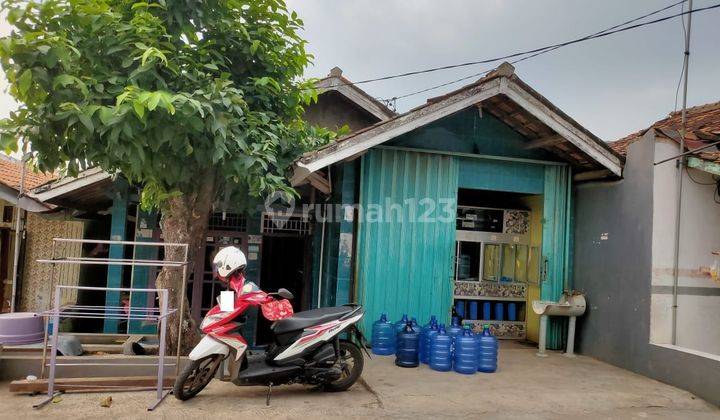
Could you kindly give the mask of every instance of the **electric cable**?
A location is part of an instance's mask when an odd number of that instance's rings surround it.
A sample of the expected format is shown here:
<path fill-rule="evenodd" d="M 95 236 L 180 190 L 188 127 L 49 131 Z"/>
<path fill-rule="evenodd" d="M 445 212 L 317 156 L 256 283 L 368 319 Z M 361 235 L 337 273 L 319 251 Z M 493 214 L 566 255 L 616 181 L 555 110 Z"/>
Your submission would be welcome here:
<path fill-rule="evenodd" d="M 603 31 L 600 33 L 570 40 L 564 42 L 506 55 L 492 58 L 431 68 L 368 79 L 336 85 L 341 86 L 358 85 L 428 73 L 444 70 L 490 63 L 535 53 L 554 48 L 558 48 L 590 40 L 604 37 L 650 25 L 660 23 L 681 16 L 710 10 L 720 8 L 720 3 L 705 7 L 690 10 L 649 21 L 611 30 Z"/>
<path fill-rule="evenodd" d="M 681 0 L 681 1 L 671 4 L 662 8 L 605 29 L 583 37 L 582 40 L 587 40 L 613 30 L 638 21 L 670 9 L 678 5 L 683 5 L 688 0 Z M 454 80 L 416 91 L 382 100 L 385 102 L 390 102 L 405 98 L 453 84 L 477 77 L 483 76 L 493 69 L 487 69 L 487 70 Z M 560 48 L 565 45 L 555 45 L 521 58 L 511 61 L 510 64 L 514 64 L 555 50 Z M 685 10 L 682 8 L 681 13 Z M 683 26 L 684 29 L 684 21 Z"/>

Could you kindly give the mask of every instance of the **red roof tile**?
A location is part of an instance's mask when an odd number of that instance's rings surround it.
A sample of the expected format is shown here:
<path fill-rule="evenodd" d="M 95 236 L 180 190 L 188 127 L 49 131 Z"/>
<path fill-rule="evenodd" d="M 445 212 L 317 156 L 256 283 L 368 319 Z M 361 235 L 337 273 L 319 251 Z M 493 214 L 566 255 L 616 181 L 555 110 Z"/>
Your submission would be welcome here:
<path fill-rule="evenodd" d="M 691 150 L 702 146 L 710 141 L 709 139 L 720 136 L 720 102 L 715 102 L 687 109 L 687 117 L 685 141 L 687 147 Z M 682 115 L 680 111 L 673 112 L 667 117 L 656 122 L 647 129 L 636 132 L 616 141 L 609 143 L 611 148 L 622 155 L 626 155 L 629 145 L 640 139 L 645 132 L 651 129 L 656 130 L 659 135 L 679 141 L 679 133 L 681 126 Z M 701 154 L 704 159 L 720 161 L 720 153 L 711 149 Z"/>
<path fill-rule="evenodd" d="M 0 156 L 0 183 L 12 188 L 18 190 L 20 184 L 22 167 L 20 162 L 16 159 L 6 156 Z M 25 175 L 25 189 L 27 190 L 35 188 L 52 180 L 56 179 L 56 175 L 37 172 L 32 168 L 29 165 Z"/>

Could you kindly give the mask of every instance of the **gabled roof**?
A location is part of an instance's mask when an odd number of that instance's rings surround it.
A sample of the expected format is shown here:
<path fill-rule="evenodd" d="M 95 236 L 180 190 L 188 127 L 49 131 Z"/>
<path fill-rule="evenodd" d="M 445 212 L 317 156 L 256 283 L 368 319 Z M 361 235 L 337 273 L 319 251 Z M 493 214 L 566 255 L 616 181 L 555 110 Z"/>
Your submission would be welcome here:
<path fill-rule="evenodd" d="M 335 91 L 342 95 L 357 105 L 364 110 L 377 118 L 381 121 L 394 117 L 396 113 L 376 99 L 355 85 L 349 80 L 342 75 L 342 70 L 338 67 L 334 67 L 327 76 L 316 83 L 316 87 L 320 90 L 321 94 L 328 91 Z"/>
<path fill-rule="evenodd" d="M 24 193 L 22 197 L 18 197 L 22 175 L 23 162 L 5 155 L 0 155 L 0 198 L 17 206 L 25 210 L 33 212 L 46 212 L 54 209 L 54 206 L 45 204 L 34 198 L 28 193 L 31 189 L 49 182 L 57 177 L 53 174 L 37 172 L 29 166 L 26 166 L 24 185 L 23 189 Z"/>
<path fill-rule="evenodd" d="M 685 145 L 687 150 L 699 148 L 711 142 L 720 140 L 720 102 L 715 102 L 686 109 L 686 126 Z M 682 119 L 682 114 L 679 110 L 671 113 L 665 118 L 656 122 L 649 127 L 631 134 L 609 144 L 611 148 L 621 155 L 626 155 L 629 145 L 640 139 L 648 130 L 654 130 L 658 136 L 679 142 Z M 715 148 L 715 150 L 709 149 L 699 152 L 698 156 L 706 160 L 720 162 L 720 148 Z"/>
<path fill-rule="evenodd" d="M 0 183 L 14 189 L 19 190 L 22 170 L 22 165 L 20 161 L 9 156 L 4 155 L 0 155 Z M 28 166 L 25 173 L 24 189 L 29 190 L 56 179 L 55 174 L 37 172 L 32 168 Z"/>
<path fill-rule="evenodd" d="M 292 184 L 299 185 L 312 173 L 333 163 L 358 156 L 371 147 L 379 145 L 400 135 L 472 106 L 478 106 L 496 116 L 528 139 L 527 148 L 542 148 L 548 150 L 569 162 L 580 172 L 621 175 L 625 159 L 615 152 L 604 142 L 556 107 L 545 98 L 522 81 L 514 72 L 514 66 L 504 63 L 478 81 L 447 94 L 430 100 L 425 104 L 402 114 L 350 134 L 317 150 L 305 154 L 295 162 Z"/>

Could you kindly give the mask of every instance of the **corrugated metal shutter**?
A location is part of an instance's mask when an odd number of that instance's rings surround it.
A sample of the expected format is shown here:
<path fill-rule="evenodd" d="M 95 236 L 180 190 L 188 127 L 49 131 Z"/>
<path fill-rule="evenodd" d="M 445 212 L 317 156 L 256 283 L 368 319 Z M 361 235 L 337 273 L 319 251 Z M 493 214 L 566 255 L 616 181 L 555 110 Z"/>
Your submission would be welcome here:
<path fill-rule="evenodd" d="M 404 313 L 417 317 L 419 322 L 426 322 L 431 313 L 447 321 L 452 303 L 452 263 L 455 238 L 455 226 L 458 173 L 458 163 L 456 157 L 433 154 L 374 148 L 363 157 L 360 199 L 361 208 L 357 249 L 357 296 L 365 308 L 364 331 L 369 332 L 373 321 L 384 311 L 395 321 Z"/>

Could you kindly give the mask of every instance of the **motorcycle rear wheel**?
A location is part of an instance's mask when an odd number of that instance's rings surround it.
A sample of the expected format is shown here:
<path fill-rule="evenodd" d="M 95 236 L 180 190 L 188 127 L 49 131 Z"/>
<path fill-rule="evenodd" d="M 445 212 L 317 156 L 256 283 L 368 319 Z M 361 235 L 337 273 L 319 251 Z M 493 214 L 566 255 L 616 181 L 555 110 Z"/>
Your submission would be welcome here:
<path fill-rule="evenodd" d="M 360 348 L 355 344 L 349 341 L 340 341 L 340 355 L 342 359 L 343 371 L 341 378 L 335 381 L 327 383 L 323 386 L 323 390 L 329 392 L 340 392 L 345 391 L 351 387 L 361 376 L 364 365 L 364 359 Z"/>
<path fill-rule="evenodd" d="M 193 397 L 205 388 L 214 377 L 217 370 L 224 356 L 219 354 L 214 354 L 201 359 L 193 361 L 185 367 L 181 373 L 176 379 L 173 389 L 173 395 L 178 399 L 184 401 Z"/>

